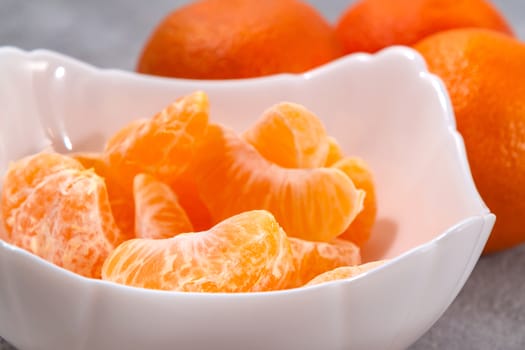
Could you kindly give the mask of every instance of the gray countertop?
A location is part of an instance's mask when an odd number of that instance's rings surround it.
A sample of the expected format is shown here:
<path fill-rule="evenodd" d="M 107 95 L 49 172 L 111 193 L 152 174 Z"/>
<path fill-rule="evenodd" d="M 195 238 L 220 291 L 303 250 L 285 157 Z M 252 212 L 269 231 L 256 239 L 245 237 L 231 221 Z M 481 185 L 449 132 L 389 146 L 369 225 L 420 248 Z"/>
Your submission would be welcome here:
<path fill-rule="evenodd" d="M 128 69 L 133 69 L 142 44 L 156 23 L 170 10 L 187 1 L 171 0 L 144 1 L 138 0 L 95 0 L 91 1 L 69 0 L 0 0 L 0 46 L 9 45 L 27 49 L 44 48 L 57 51 L 101 67 Z M 437 323 L 409 349 L 414 350 L 432 349 L 521 350 L 525 348 L 525 244 L 504 252 L 481 258 L 468 281 L 454 302 Z M 525 39 L 525 0 L 493 0 L 494 4 L 505 14 L 520 37 Z M 334 20 L 352 0 L 310 0 L 328 19 Z M 14 349 L 0 337 L 0 350 Z M 6 339 L 10 334 L 2 334 Z"/>

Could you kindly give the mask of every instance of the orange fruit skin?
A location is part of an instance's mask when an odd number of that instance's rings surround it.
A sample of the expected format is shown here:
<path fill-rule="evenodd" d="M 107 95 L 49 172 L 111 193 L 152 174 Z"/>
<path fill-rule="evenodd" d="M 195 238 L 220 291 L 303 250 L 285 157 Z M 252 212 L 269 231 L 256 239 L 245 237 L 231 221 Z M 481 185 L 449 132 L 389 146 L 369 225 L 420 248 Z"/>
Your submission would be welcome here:
<path fill-rule="evenodd" d="M 361 210 L 365 192 L 356 189 L 352 181 L 338 168 L 291 169 L 280 167 L 261 156 L 253 146 L 243 140 L 230 129 L 216 124 L 209 124 L 208 133 L 197 153 L 192 170 L 202 199 L 209 209 L 214 221 L 218 222 L 232 215 L 250 210 L 263 209 L 271 212 L 289 236 L 316 241 L 330 241 L 346 229 L 350 223 Z"/>
<path fill-rule="evenodd" d="M 258 120 L 247 130 L 241 136 L 256 148 L 263 157 L 280 166 L 288 168 L 311 168 L 324 166 L 329 150 L 328 137 L 324 126 L 317 116 L 302 106 L 294 103 L 284 102 L 268 108 Z"/>
<path fill-rule="evenodd" d="M 217 79 L 248 78 L 285 72 L 300 73 L 328 62 L 342 55 L 342 48 L 333 28 L 312 6 L 298 0 L 204 0 L 191 3 L 172 12 L 158 25 L 145 45 L 137 66 L 137 71 L 141 73 L 172 77 L 199 79 Z"/>
<path fill-rule="evenodd" d="M 336 26 L 336 30 L 344 45 L 345 53 L 364 52 L 372 53 L 392 45 L 412 45 L 427 36 L 448 29 L 473 27 L 489 29 L 512 35 L 512 29 L 500 12 L 488 1 L 483 0 L 362 0 L 353 4 L 341 15 Z"/>
<path fill-rule="evenodd" d="M 358 246 L 346 240 L 336 239 L 330 242 L 317 242 L 304 240 L 297 238 L 289 237 L 290 244 L 294 260 L 295 270 L 289 286 L 291 288 L 302 286 L 318 275 L 325 272 L 341 266 L 358 265 L 361 261 L 360 250 Z"/>
<path fill-rule="evenodd" d="M 525 44 L 517 40 L 493 31 L 476 29 L 446 31 L 429 37 L 416 44 L 415 48 L 423 55 L 428 64 L 429 70 L 442 78 L 448 90 L 454 110 L 458 129 L 463 136 L 470 166 L 476 185 L 484 201 L 497 218 L 494 228 L 485 247 L 484 253 L 496 252 L 516 245 L 525 241 L 525 141 Z"/>
<path fill-rule="evenodd" d="M 135 239 L 122 243 L 105 262 L 102 273 L 103 279 L 136 287 L 175 291 L 198 292 L 250 292 L 283 289 L 289 282 L 289 277 L 293 271 L 292 253 L 286 234 L 271 214 L 265 211 L 249 211 L 228 218 L 207 231 L 183 234 L 165 240 Z"/>
<path fill-rule="evenodd" d="M 179 203 L 177 196 L 168 185 L 159 181 L 152 176 L 147 174 L 139 174 L 135 176 L 133 190 L 136 214 L 135 215 L 135 229 L 137 238 L 145 238 L 158 239 L 169 238 L 181 233 L 194 231 L 192 225 L 186 213 Z"/>
<path fill-rule="evenodd" d="M 120 232 L 113 219 L 105 185 L 103 180 L 91 170 L 65 169 L 49 175 L 40 181 L 17 210 L 15 215 L 12 236 L 9 242 L 66 269 L 86 277 L 100 278 L 101 267 L 108 254 L 112 251 L 115 244 L 121 241 Z"/>
<path fill-rule="evenodd" d="M 361 247 L 369 240 L 376 219 L 377 211 L 377 201 L 373 176 L 371 171 L 365 161 L 357 157 L 346 157 L 332 164 L 332 167 L 339 169 L 345 173 L 353 182 L 357 189 L 363 190 L 366 194 L 363 205 L 363 209 L 350 224 L 350 225 L 339 237 L 353 242 Z"/>
<path fill-rule="evenodd" d="M 347 279 L 361 274 L 380 266 L 386 262 L 386 260 L 378 260 L 359 265 L 351 266 L 344 266 L 338 267 L 334 269 L 323 273 L 315 277 L 306 284 L 306 286 L 310 286 L 333 281 L 338 280 Z"/>

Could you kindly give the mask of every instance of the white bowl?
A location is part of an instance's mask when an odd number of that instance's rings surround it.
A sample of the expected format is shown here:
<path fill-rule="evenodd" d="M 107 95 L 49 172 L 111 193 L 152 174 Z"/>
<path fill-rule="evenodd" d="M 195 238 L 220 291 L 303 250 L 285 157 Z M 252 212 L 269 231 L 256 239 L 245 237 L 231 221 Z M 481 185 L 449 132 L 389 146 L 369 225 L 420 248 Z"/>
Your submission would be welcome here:
<path fill-rule="evenodd" d="M 439 79 L 428 73 L 422 58 L 409 48 L 394 47 L 373 55 L 351 55 L 302 75 L 280 75 L 266 78 L 234 81 L 194 81 L 146 77 L 127 72 L 98 69 L 55 53 L 44 51 L 25 52 L 12 48 L 0 49 L 0 172 L 4 173 L 9 161 L 51 146 L 60 151 L 100 150 L 105 138 L 129 120 L 152 115 L 177 97 L 197 89 L 205 90 L 210 96 L 212 119 L 227 123 L 242 131 L 269 105 L 285 100 L 303 104 L 322 118 L 329 132 L 339 140 L 347 153 L 361 156 L 369 163 L 375 175 L 379 208 L 373 239 L 364 250 L 365 259 L 392 258 L 384 265 L 353 279 L 286 291 L 246 294 L 222 294 L 165 292 L 139 289 L 79 277 L 0 240 L 0 334 L 21 349 L 211 349 L 402 349 L 414 342 L 437 320 L 455 298 L 474 266 L 493 226 L 495 218 L 482 202 L 471 177 L 462 140 L 457 131 L 447 93 Z"/>

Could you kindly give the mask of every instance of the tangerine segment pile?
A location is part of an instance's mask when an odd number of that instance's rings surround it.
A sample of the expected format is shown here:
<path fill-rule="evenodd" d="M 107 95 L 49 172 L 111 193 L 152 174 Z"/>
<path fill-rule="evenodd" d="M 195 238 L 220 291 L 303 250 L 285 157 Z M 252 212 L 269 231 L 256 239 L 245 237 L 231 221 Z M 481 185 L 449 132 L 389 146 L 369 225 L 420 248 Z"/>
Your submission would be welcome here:
<path fill-rule="evenodd" d="M 291 249 L 286 234 L 268 211 L 257 210 L 242 213 L 228 218 L 207 231 L 194 233 L 181 234 L 171 238 L 162 240 L 140 239 L 129 240 L 117 247 L 104 264 L 102 274 L 103 279 L 132 286 L 164 290 L 194 292 L 251 292 L 283 289 L 286 285 L 293 270 L 293 265 Z"/>
<path fill-rule="evenodd" d="M 110 167 L 112 172 L 118 176 L 122 184 L 131 191 L 134 176 L 140 173 L 149 173 L 161 181 L 169 183 L 186 171 L 193 158 L 197 146 L 205 134 L 208 123 L 209 103 L 207 95 L 200 91 L 198 91 L 180 98 L 150 119 L 145 119 L 132 122 L 118 132 L 108 141 L 104 150 L 104 156 Z"/>
<path fill-rule="evenodd" d="M 312 168 L 324 166 L 329 150 L 329 140 L 324 126 L 318 117 L 303 106 L 294 103 L 282 102 L 266 110 L 258 121 L 242 135 L 245 140 L 254 146 L 261 155 L 273 163 L 286 168 Z"/>
<path fill-rule="evenodd" d="M 10 217 L 11 231 L 8 242 L 27 250 L 57 265 L 84 276 L 98 278 L 104 261 L 115 245 L 122 240 L 120 232 L 113 219 L 104 180 L 92 171 L 82 169 L 79 163 L 69 157 L 48 153 L 43 153 L 20 160 L 10 167 L 4 182 L 4 193 L 13 193 L 18 187 L 24 197 L 17 207 L 2 207 L 2 218 Z M 31 175 L 25 178 L 16 178 L 16 174 Z M 49 163 L 50 167 L 41 166 Z"/>
<path fill-rule="evenodd" d="M 4 180 L 2 195 L 1 221 L 6 228 L 6 240 L 55 264 L 87 277 L 100 278 L 132 286 L 166 290 L 202 292 L 251 292 L 300 287 L 316 276 L 341 266 L 352 266 L 360 263 L 360 248 L 351 241 L 361 242 L 357 237 L 368 237 L 375 214 L 375 197 L 371 174 L 365 163 L 354 157 L 345 157 L 336 140 L 328 136 L 322 122 L 304 107 L 293 103 L 281 103 L 266 110 L 258 121 L 240 136 L 226 126 L 209 123 L 207 96 L 200 91 L 179 99 L 151 119 L 142 119 L 128 124 L 110 139 L 102 153 L 77 153 L 66 156 L 53 153 L 42 153 L 19 160 L 10 166 Z M 275 145 L 271 143 L 272 138 L 281 140 Z"/>
<path fill-rule="evenodd" d="M 314 285 L 328 282 L 337 280 L 346 279 L 359 275 L 380 266 L 386 262 L 386 260 L 378 260 L 359 265 L 351 266 L 345 266 L 339 267 L 321 274 L 315 277 L 306 284 L 306 286 Z"/>
<path fill-rule="evenodd" d="M 154 239 L 169 238 L 177 234 L 187 232 L 193 232 L 193 227 L 186 213 L 179 203 L 177 196 L 169 186 L 156 179 L 152 176 L 147 174 L 137 174 L 134 179 L 133 190 L 135 205 L 135 230 L 137 238 L 150 238 Z"/>
<path fill-rule="evenodd" d="M 133 204 L 133 181 L 136 174 L 146 173 L 170 185 L 184 176 L 193 158 L 195 150 L 198 144 L 205 135 L 209 116 L 209 103 L 207 95 L 203 92 L 197 91 L 181 97 L 151 118 L 136 120 L 123 127 L 109 139 L 102 154 L 104 162 L 107 166 L 107 178 L 109 184 L 119 183 L 109 186 L 111 203 L 120 228 L 132 237 L 134 230 L 135 212 Z M 181 203 L 186 210 L 196 208 L 198 212 L 192 210 L 189 216 L 197 222 L 196 227 L 210 226 L 207 219 L 207 211 L 204 205 L 198 205 L 198 195 L 195 187 L 186 186 L 187 181 L 183 181 Z"/>
<path fill-rule="evenodd" d="M 201 196 L 207 205 L 214 220 L 219 221 L 244 211 L 264 208 L 272 213 L 288 235 L 315 241 L 331 241 L 346 229 L 362 208 L 365 192 L 356 189 L 353 183 L 341 170 L 333 168 L 291 169 L 281 167 L 263 158 L 254 147 L 244 141 L 230 129 L 216 124 L 210 124 L 207 135 L 196 155 L 193 171 Z"/>
<path fill-rule="evenodd" d="M 318 275 L 338 267 L 345 266 L 352 266 L 361 263 L 360 248 L 353 243 L 339 238 L 331 242 L 316 242 L 304 240 L 298 238 L 290 237 L 289 239 L 294 260 L 295 270 L 291 281 L 289 285 L 290 288 L 302 286 Z"/>

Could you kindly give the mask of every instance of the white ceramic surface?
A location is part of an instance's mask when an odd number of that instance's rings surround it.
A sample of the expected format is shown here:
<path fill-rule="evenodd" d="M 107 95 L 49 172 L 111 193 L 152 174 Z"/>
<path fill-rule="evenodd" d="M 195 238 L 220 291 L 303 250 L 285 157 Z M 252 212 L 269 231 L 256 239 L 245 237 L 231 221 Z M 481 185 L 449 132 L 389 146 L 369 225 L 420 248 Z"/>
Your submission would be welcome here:
<path fill-rule="evenodd" d="M 0 334 L 21 349 L 192 349 L 302 349 L 402 349 L 414 342 L 436 321 L 454 299 L 475 265 L 494 223 L 494 217 L 483 204 L 472 181 L 461 136 L 457 133 L 448 97 L 439 79 L 428 73 L 421 57 L 408 48 L 394 47 L 373 55 L 351 55 L 302 75 L 282 75 L 259 79 L 224 82 L 191 81 L 145 77 L 122 71 L 101 70 L 48 51 L 25 52 L 12 48 L 0 48 L 0 175 L 4 172 L 9 161 L 47 147 L 62 151 L 99 150 L 106 137 L 132 118 L 148 117 L 179 96 L 197 89 L 205 90 L 210 96 L 212 119 L 230 124 L 241 130 L 251 123 L 266 107 L 283 100 L 302 103 L 321 117 L 330 133 L 338 139 L 347 153 L 361 156 L 369 163 L 375 175 L 379 209 L 374 238 L 363 254 L 368 258 L 392 258 L 387 264 L 353 279 L 287 291 L 246 294 L 173 293 L 136 289 L 79 277 L 0 240 Z"/>

